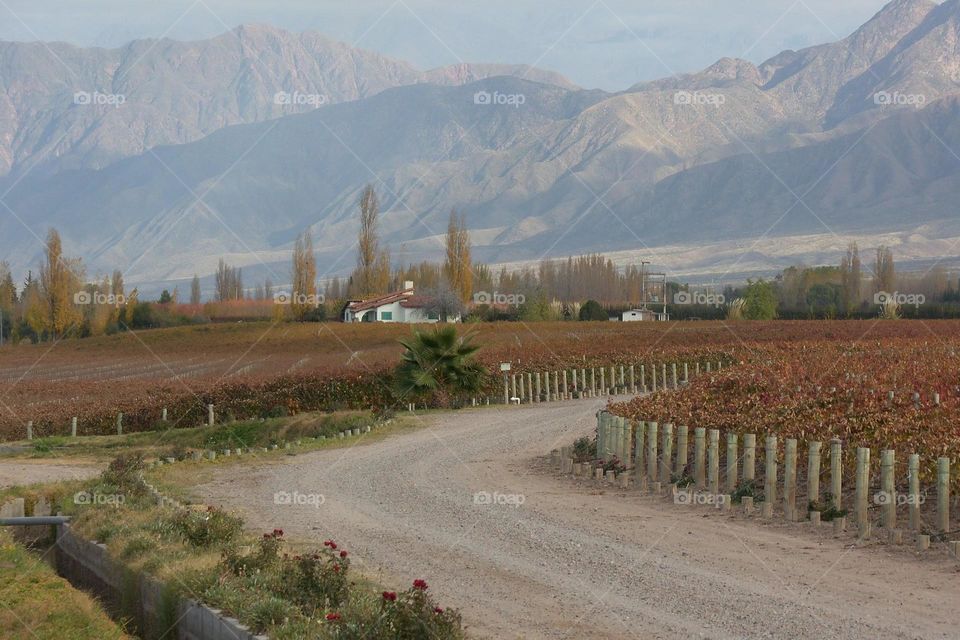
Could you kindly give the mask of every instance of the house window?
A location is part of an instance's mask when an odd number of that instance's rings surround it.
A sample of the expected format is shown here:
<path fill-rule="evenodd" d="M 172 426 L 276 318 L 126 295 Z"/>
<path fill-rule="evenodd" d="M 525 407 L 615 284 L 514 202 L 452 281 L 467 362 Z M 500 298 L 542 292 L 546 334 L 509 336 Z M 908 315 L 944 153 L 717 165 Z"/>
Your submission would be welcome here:
<path fill-rule="evenodd" d="M 439 315 L 436 313 L 429 313 L 427 314 L 428 320 L 434 321 L 439 320 Z"/>
<path fill-rule="evenodd" d="M 382 311 L 380 317 L 381 321 L 391 321 L 393 320 L 393 316 L 392 311 Z"/>

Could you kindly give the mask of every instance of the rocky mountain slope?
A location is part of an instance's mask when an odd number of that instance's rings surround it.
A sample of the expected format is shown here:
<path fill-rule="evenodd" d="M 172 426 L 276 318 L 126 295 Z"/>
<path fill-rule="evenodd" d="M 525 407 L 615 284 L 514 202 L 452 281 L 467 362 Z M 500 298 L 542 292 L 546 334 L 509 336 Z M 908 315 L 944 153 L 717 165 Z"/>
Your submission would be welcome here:
<path fill-rule="evenodd" d="M 836 43 L 783 53 L 761 64 L 727 58 L 701 72 L 643 84 L 617 94 L 580 90 L 556 75 L 524 67 L 462 65 L 424 73 L 378 56 L 341 49 L 339 57 L 320 52 L 334 45 L 314 34 L 292 35 L 267 28 L 243 29 L 218 42 L 155 45 L 190 50 L 178 58 L 167 51 L 152 74 L 135 64 L 138 91 L 179 82 L 182 104 L 229 105 L 189 112 L 168 101 L 164 117 L 150 117 L 151 99 L 128 111 L 129 101 L 92 124 L 78 121 L 76 131 L 88 131 L 60 152 L 17 136 L 8 184 L 18 180 L 5 200 L 14 211 L 29 212 L 29 231 L 11 217 L 0 218 L 0 252 L 18 265 L 31 265 L 46 225 L 61 229 L 73 254 L 83 254 L 92 271 L 128 266 L 128 281 L 167 281 L 211 272 L 220 256 L 282 282 L 292 240 L 303 227 L 313 227 L 322 272 L 341 273 L 352 267 L 357 195 L 367 182 L 376 185 L 384 204 L 384 235 L 397 262 L 419 260 L 441 249 L 440 239 L 451 207 L 465 212 L 480 258 L 510 262 L 582 251 L 608 251 L 791 234 L 869 232 L 952 227 L 951 203 L 960 189 L 960 137 L 956 129 L 960 91 L 960 1 L 895 0 L 863 27 Z M 281 85 L 305 95 L 330 95 L 327 105 L 298 105 L 299 114 L 272 109 L 271 96 Z M 15 169 L 35 157 L 45 158 L 41 170 L 19 175 Z M 218 76 L 216 60 L 230 59 L 230 73 Z M 204 89 L 202 78 L 217 76 L 219 89 Z"/>

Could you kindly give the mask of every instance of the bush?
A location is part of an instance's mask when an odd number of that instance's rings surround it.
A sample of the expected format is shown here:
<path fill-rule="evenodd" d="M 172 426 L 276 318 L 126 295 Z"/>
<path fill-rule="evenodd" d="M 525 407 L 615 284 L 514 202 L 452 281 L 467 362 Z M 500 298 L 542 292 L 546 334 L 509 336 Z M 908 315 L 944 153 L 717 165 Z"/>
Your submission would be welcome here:
<path fill-rule="evenodd" d="M 335 542 L 329 540 L 324 542 L 324 549 L 290 558 L 285 555 L 281 563 L 281 583 L 285 589 L 284 594 L 288 600 L 296 603 L 304 613 L 311 616 L 318 610 L 339 609 L 347 600 L 349 593 L 349 586 L 347 575 L 350 564 L 346 550 L 339 550 Z"/>
<path fill-rule="evenodd" d="M 457 612 L 446 610 L 436 605 L 427 593 L 428 587 L 424 580 L 416 580 L 411 588 L 400 594 L 384 591 L 382 607 L 382 621 L 381 626 L 386 628 L 374 637 L 402 638 L 460 638 L 461 618 Z"/>
<path fill-rule="evenodd" d="M 590 461 L 596 458 L 596 442 L 587 437 L 581 437 L 574 442 L 573 449 L 573 457 L 575 462 L 585 462 Z"/>
<path fill-rule="evenodd" d="M 173 519 L 174 528 L 194 547 L 206 547 L 226 544 L 231 542 L 238 537 L 242 530 L 243 522 L 239 517 L 232 515 L 221 509 L 214 507 L 209 507 L 204 511 L 200 511 L 189 509 L 178 511 Z"/>
<path fill-rule="evenodd" d="M 608 321 L 609 317 L 607 312 L 596 300 L 589 300 L 580 307 L 579 318 L 580 321 Z"/>

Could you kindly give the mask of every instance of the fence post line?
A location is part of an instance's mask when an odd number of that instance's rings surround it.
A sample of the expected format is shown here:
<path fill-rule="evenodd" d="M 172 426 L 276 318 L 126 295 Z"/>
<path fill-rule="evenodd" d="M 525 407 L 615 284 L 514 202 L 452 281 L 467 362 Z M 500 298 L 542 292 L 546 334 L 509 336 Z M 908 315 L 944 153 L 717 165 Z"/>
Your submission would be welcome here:
<path fill-rule="evenodd" d="M 705 442 L 706 432 L 705 428 L 697 427 L 694 432 L 694 467 L 695 483 L 698 488 L 705 488 L 706 484 L 705 473 Z"/>
<path fill-rule="evenodd" d="M 666 363 L 661 363 L 661 370 L 662 376 L 661 378 L 662 382 L 662 386 L 664 390 L 668 389 L 667 367 Z"/>
<path fill-rule="evenodd" d="M 591 397 L 596 396 L 596 368 L 592 367 L 590 371 L 590 377 Z"/>
<path fill-rule="evenodd" d="M 168 415 L 167 408 L 165 407 L 163 409 L 162 407 L 161 417 L 161 421 L 166 423 Z"/>
<path fill-rule="evenodd" d="M 701 372 L 701 366 L 699 360 L 695 362 L 695 376 L 699 376 Z"/>
<path fill-rule="evenodd" d="M 652 385 L 651 389 L 655 394 L 658 390 L 657 373 L 657 368 L 655 364 L 651 366 L 651 381 Z"/>
<path fill-rule="evenodd" d="M 895 485 L 895 451 L 890 449 L 881 450 L 881 460 L 880 464 L 881 476 L 881 491 L 887 501 L 883 503 L 882 516 L 883 514 L 883 525 L 886 530 L 890 531 L 896 528 L 897 516 L 896 510 L 897 506 L 897 499 Z"/>
<path fill-rule="evenodd" d="M 71 420 L 71 437 L 77 437 L 78 418 L 76 417 L 72 417 Z"/>
<path fill-rule="evenodd" d="M 860 537 L 865 537 L 868 533 L 868 502 L 869 480 L 870 449 L 861 447 L 857 449 L 857 464 L 855 494 L 855 516 L 857 526 Z"/>
<path fill-rule="evenodd" d="M 689 363 L 685 362 L 683 364 L 683 383 L 685 384 L 689 383 Z"/>
<path fill-rule="evenodd" d="M 677 366 L 676 362 L 671 364 L 672 374 L 672 380 L 673 388 L 676 389 L 678 388 L 678 373 Z"/>
<path fill-rule="evenodd" d="M 708 478 L 709 492 L 715 496 L 719 494 L 719 430 L 715 429 L 709 430 L 708 451 Z"/>
<path fill-rule="evenodd" d="M 673 423 L 666 423 L 663 427 L 663 432 L 662 437 L 663 441 L 661 463 L 661 481 L 664 486 L 668 486 L 671 482 L 673 439 L 673 431 L 674 427 Z"/>
<path fill-rule="evenodd" d="M 558 401 L 562 399 L 560 395 L 560 382 L 559 371 L 554 371 L 554 400 Z M 564 380 L 565 381 L 566 377 L 566 373 L 564 370 Z M 564 382 L 564 392 L 566 388 L 565 382 Z"/>
<path fill-rule="evenodd" d="M 567 377 L 568 372 L 565 368 L 563 371 L 563 399 L 569 399 L 568 376 Z"/>
<path fill-rule="evenodd" d="M 727 438 L 726 469 L 726 493 L 733 493 L 737 487 L 738 468 L 738 437 L 736 433 L 728 433 Z"/>
<path fill-rule="evenodd" d="M 808 503 L 813 502 L 819 506 L 820 500 L 820 483 L 821 453 L 822 443 L 818 441 L 809 442 L 808 459 L 807 484 L 807 499 Z"/>
<path fill-rule="evenodd" d="M 941 457 L 938 459 L 937 482 L 937 523 L 939 532 L 949 532 L 949 503 L 950 487 L 949 483 L 950 475 L 950 459 L 946 457 Z"/>
<path fill-rule="evenodd" d="M 645 365 L 641 364 L 640 367 L 640 377 L 641 389 L 644 394 L 647 390 L 646 378 L 645 373 Z"/>
<path fill-rule="evenodd" d="M 527 374 L 527 402 L 532 404 L 534 402 L 533 385 L 533 374 L 529 372 Z"/>
<path fill-rule="evenodd" d="M 688 463 L 688 444 L 689 430 L 687 425 L 681 425 L 678 427 L 677 442 L 677 450 L 676 457 L 675 472 L 679 475 L 683 474 Z"/>
<path fill-rule="evenodd" d="M 712 366 L 711 361 L 708 360 L 706 363 L 706 373 L 711 373 L 712 371 Z"/>
<path fill-rule="evenodd" d="M 541 382 L 541 373 L 537 371 L 535 379 L 535 394 L 533 397 L 533 401 L 538 404 L 541 400 L 542 387 Z"/>
<path fill-rule="evenodd" d="M 634 467 L 632 444 L 633 437 L 633 428 L 632 421 L 626 418 L 621 418 L 621 422 L 623 431 L 623 460 L 625 465 L 628 469 Z"/>
<path fill-rule="evenodd" d="M 648 478 L 651 483 L 656 482 L 658 475 L 658 461 L 657 444 L 658 422 L 648 422 L 647 453 L 647 472 Z"/>
<path fill-rule="evenodd" d="M 214 426 L 215 422 L 214 404 L 208 404 L 207 407 L 208 412 L 207 421 L 208 426 Z"/>
<path fill-rule="evenodd" d="M 765 496 L 764 509 L 769 511 L 771 517 L 776 502 L 777 494 L 778 465 L 777 460 L 777 436 L 767 436 L 765 450 L 765 471 L 764 490 Z"/>
<path fill-rule="evenodd" d="M 636 394 L 637 390 L 635 379 L 635 367 L 631 364 L 629 367 L 629 380 L 630 390 L 631 394 Z"/>
<path fill-rule="evenodd" d="M 744 450 L 743 459 L 742 479 L 746 482 L 755 480 L 756 454 L 756 434 L 744 434 L 743 439 Z"/>
<path fill-rule="evenodd" d="M 797 454 L 797 439 L 787 439 L 785 442 L 785 464 L 784 487 L 784 510 L 787 520 L 792 521 L 796 520 Z"/>
<path fill-rule="evenodd" d="M 920 459 L 919 454 L 911 454 L 908 460 L 908 476 L 910 498 L 909 505 L 909 523 L 912 530 L 916 531 L 920 531 L 920 506 L 919 502 L 920 490 L 920 481 L 919 477 L 920 463 Z"/>
<path fill-rule="evenodd" d="M 832 504 L 835 510 L 841 510 L 842 506 L 842 444 L 840 439 L 836 438 L 831 440 L 830 451 L 831 477 L 831 494 Z"/>
<path fill-rule="evenodd" d="M 619 365 L 619 387 L 624 391 L 626 391 L 626 386 L 625 369 L 624 365 Z"/>
<path fill-rule="evenodd" d="M 28 440 L 32 440 L 33 438 L 33 421 L 28 421 L 26 428 L 27 441 Z"/>

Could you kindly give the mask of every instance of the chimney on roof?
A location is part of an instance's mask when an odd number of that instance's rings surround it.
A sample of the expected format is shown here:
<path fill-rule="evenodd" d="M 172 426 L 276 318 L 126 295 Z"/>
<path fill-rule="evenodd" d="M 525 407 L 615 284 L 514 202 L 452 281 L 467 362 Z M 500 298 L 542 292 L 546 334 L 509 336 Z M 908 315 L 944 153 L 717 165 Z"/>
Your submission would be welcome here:
<path fill-rule="evenodd" d="M 415 282 L 407 280 L 409 281 L 404 281 L 404 290 L 410 290 L 414 288 L 414 283 Z"/>

